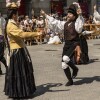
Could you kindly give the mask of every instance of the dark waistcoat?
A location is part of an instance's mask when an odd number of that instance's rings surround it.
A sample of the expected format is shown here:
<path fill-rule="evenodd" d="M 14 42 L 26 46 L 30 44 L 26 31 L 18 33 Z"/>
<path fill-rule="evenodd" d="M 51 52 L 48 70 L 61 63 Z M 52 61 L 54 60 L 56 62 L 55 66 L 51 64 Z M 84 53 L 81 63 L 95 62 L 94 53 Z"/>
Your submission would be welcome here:
<path fill-rule="evenodd" d="M 72 23 L 68 26 L 69 23 L 67 21 L 64 26 L 64 37 L 65 43 L 68 41 L 75 41 L 79 40 L 79 36 L 77 31 L 75 29 L 75 22 L 70 22 Z"/>

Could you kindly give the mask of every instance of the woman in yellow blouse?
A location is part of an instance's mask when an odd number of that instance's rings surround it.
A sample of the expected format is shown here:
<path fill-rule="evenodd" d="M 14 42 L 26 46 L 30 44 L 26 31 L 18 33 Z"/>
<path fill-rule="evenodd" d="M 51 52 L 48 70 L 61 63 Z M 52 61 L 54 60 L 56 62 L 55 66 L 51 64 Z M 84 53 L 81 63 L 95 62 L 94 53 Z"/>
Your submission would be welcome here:
<path fill-rule="evenodd" d="M 7 41 L 9 53 L 9 59 L 10 57 L 8 64 L 8 68 L 7 73 L 5 79 L 5 90 L 4 88 L 5 95 L 6 95 L 12 98 L 28 97 L 32 95 L 34 94 L 32 93 L 34 93 L 36 89 L 34 77 L 33 72 L 33 67 L 31 59 L 28 51 L 26 47 L 24 41 L 23 43 L 23 38 L 29 37 L 33 37 L 39 35 L 39 33 L 35 32 L 24 32 L 18 27 L 17 22 L 17 17 L 18 9 L 17 4 L 13 3 L 12 2 L 8 8 L 8 20 L 6 24 L 6 32 L 5 36 Z"/>

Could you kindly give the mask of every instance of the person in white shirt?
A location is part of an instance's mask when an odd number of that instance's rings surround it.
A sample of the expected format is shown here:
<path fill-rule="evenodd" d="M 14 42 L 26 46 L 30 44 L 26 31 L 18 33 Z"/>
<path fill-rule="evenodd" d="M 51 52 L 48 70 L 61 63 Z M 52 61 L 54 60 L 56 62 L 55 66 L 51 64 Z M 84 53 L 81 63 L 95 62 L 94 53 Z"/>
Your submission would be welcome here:
<path fill-rule="evenodd" d="M 62 67 L 68 80 L 68 83 L 67 81 L 66 86 L 70 86 L 73 85 L 73 77 L 74 79 L 77 75 L 78 74 L 78 70 L 79 70 L 71 60 L 74 55 L 74 52 L 76 48 L 76 46 L 79 51 L 77 55 L 77 60 L 81 59 L 80 58 L 80 52 L 81 54 L 80 46 L 79 35 L 82 31 L 84 22 L 84 20 L 81 14 L 81 12 L 82 14 L 81 9 L 78 3 L 74 2 L 76 3 L 71 4 L 68 9 L 67 17 L 67 21 L 63 21 L 57 20 L 52 17 L 48 16 L 44 11 L 41 11 L 41 14 L 45 15 L 46 19 L 47 18 L 49 26 L 49 28 L 55 32 L 62 33 L 64 32 L 64 39 L 65 43 L 63 48 L 62 59 Z M 71 73 L 70 68 L 71 68 L 73 72 L 71 76 Z"/>

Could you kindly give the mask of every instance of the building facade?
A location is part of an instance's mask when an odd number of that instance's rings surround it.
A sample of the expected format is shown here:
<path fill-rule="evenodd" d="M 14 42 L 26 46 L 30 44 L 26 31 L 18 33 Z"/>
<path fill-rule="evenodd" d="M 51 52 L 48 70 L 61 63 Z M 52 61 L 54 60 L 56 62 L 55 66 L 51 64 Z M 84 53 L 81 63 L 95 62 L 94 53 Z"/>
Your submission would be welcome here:
<path fill-rule="evenodd" d="M 84 16 L 88 17 L 88 16 L 93 14 L 93 7 L 95 3 L 97 6 L 98 11 L 100 12 L 100 0 L 32 0 L 32 8 L 33 8 L 36 15 L 38 15 L 40 10 L 41 9 L 42 9 L 47 13 L 51 13 L 58 12 L 58 14 L 61 13 L 59 14 L 66 13 L 66 9 L 64 9 L 74 2 L 79 2 L 80 6 L 81 6 L 82 10 Z"/>
<path fill-rule="evenodd" d="M 62 15 L 66 13 L 66 7 L 67 7 L 74 2 L 79 2 L 80 5 L 82 9 L 83 13 L 84 16 L 88 16 L 93 14 L 93 7 L 95 3 L 97 6 L 98 11 L 100 12 L 100 0 L 21 0 L 21 7 L 19 9 L 19 15 L 27 15 L 31 16 L 34 12 L 35 15 L 39 15 L 41 9 L 42 9 L 47 13 L 59 13 L 57 14 Z M 5 15 L 6 15 L 6 6 L 5 8 L 6 4 L 6 0 L 0 0 L 0 12 Z M 11 0 L 16 2 L 18 0 Z"/>

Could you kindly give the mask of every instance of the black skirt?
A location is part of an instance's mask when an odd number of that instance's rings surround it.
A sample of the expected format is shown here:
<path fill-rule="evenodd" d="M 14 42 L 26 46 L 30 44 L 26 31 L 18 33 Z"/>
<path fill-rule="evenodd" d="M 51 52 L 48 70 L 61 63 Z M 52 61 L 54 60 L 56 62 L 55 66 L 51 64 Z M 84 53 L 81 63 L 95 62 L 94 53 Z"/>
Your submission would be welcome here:
<path fill-rule="evenodd" d="M 11 54 L 10 59 L 9 67 L 7 73 L 5 77 L 5 85 L 4 89 L 5 95 L 9 96 L 10 97 L 28 97 L 32 95 L 34 94 L 32 93 L 34 93 L 36 89 L 34 77 L 33 72 L 33 68 L 31 59 L 28 51 L 27 48 L 19 48 L 21 49 L 16 49 L 11 51 L 10 56 Z"/>

